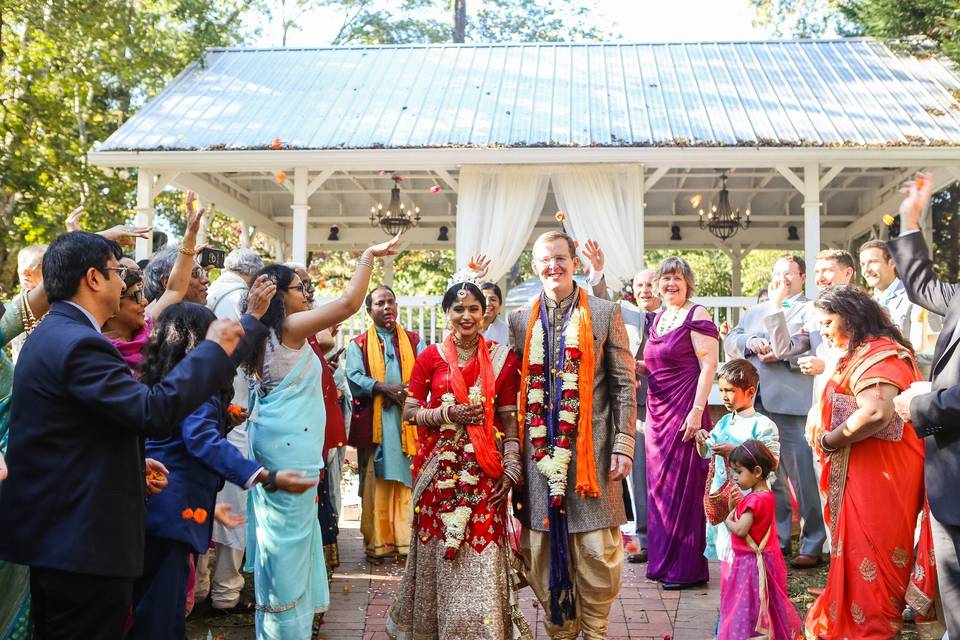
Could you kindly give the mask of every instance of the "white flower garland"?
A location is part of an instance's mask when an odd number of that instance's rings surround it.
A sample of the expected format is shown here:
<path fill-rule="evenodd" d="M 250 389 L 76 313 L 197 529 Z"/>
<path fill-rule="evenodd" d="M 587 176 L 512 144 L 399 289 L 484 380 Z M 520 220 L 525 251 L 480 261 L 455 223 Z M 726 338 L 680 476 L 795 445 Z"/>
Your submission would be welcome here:
<path fill-rule="evenodd" d="M 543 447 L 547 454 L 536 462 L 537 469 L 547 478 L 550 497 L 562 497 L 566 494 L 569 465 L 572 459 L 572 451 L 568 448 L 548 444 Z M 530 364 L 543 366 L 545 358 L 545 335 L 541 323 L 537 321 L 532 328 L 529 359 Z M 578 308 L 573 310 L 564 331 L 564 348 L 579 349 L 580 340 L 579 332 L 581 312 Z M 576 411 L 572 411 L 559 399 L 551 399 L 565 407 L 558 412 L 559 420 L 576 426 L 578 422 L 579 403 L 575 403 Z M 579 374 L 575 371 L 558 372 L 562 379 L 561 390 L 578 390 Z M 529 386 L 527 392 L 527 404 L 541 404 L 545 402 L 545 390 Z M 545 438 L 547 434 L 547 427 L 543 425 L 529 427 L 530 438 Z"/>

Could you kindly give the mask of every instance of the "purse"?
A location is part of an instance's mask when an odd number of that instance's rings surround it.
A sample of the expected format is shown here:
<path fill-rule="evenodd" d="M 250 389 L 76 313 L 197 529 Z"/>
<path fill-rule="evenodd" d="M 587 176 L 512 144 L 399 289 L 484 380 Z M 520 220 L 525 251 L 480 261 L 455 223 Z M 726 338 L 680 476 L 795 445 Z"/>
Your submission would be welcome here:
<path fill-rule="evenodd" d="M 731 481 L 728 475 L 724 483 L 714 492 L 709 491 L 715 474 L 715 455 L 711 460 L 706 481 L 704 497 L 704 511 L 708 521 L 712 525 L 719 525 L 727 518 L 729 514 L 743 498 L 743 494 L 737 485 Z"/>
<path fill-rule="evenodd" d="M 841 393 L 833 393 L 831 397 L 832 407 L 830 424 L 828 430 L 832 431 L 841 427 L 844 423 L 858 408 L 855 396 Z M 904 423 L 902 418 L 895 412 L 889 423 L 876 433 L 871 436 L 882 440 L 893 441 L 900 441 L 903 435 Z"/>

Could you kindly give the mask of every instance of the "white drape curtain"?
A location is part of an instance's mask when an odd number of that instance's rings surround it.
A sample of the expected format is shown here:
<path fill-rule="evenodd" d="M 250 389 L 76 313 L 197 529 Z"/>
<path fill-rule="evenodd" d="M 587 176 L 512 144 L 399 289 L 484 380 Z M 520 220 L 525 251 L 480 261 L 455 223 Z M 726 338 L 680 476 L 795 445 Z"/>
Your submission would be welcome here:
<path fill-rule="evenodd" d="M 618 289 L 623 283 L 631 281 L 635 273 L 643 268 L 643 171 L 640 165 L 613 166 L 591 165 L 572 165 L 553 169 L 553 188 L 559 207 L 566 215 L 564 226 L 581 246 L 589 239 L 598 241 L 605 255 L 604 272 L 609 287 Z"/>
<path fill-rule="evenodd" d="M 464 166 L 459 175 L 459 186 L 456 231 L 456 260 L 458 269 L 465 267 L 471 255 L 486 254 L 492 261 L 487 279 L 496 282 L 506 275 L 524 250 L 543 208 L 549 182 L 549 173 L 540 166 L 506 165 L 474 166 Z"/>

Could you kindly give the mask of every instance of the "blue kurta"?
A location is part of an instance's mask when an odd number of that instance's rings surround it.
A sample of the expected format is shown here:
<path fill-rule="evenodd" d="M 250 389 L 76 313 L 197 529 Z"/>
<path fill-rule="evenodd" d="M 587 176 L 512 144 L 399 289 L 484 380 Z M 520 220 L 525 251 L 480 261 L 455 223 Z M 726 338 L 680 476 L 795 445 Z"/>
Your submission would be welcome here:
<path fill-rule="evenodd" d="M 382 414 L 382 443 L 376 446 L 374 457 L 376 474 L 379 479 L 401 482 L 406 486 L 412 488 L 411 458 L 403 453 L 401 443 L 401 428 L 402 424 L 401 409 L 392 403 L 384 402 Z M 346 375 L 355 394 L 360 397 L 372 397 L 375 380 L 367 375 L 362 351 L 356 343 L 351 341 L 346 350 Z M 385 379 L 383 384 L 402 384 L 402 373 L 399 356 L 394 347 L 394 332 L 377 326 L 376 331 L 384 347 Z M 414 347 L 415 355 L 419 355 L 425 347 L 422 340 Z"/>

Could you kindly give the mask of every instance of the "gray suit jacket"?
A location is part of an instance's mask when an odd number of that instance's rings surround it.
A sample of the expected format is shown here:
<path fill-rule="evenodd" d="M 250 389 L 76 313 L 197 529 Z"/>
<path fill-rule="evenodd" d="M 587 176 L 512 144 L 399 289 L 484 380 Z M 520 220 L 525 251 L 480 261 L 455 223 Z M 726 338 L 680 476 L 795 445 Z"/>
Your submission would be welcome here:
<path fill-rule="evenodd" d="M 630 348 L 634 353 L 635 360 L 642 362 L 644 349 L 648 338 L 647 313 L 641 309 L 621 303 L 621 314 L 631 342 Z M 646 400 L 648 384 L 646 376 L 642 376 L 638 380 L 636 397 L 637 407 L 637 418 L 641 421 L 646 421 Z M 606 300 L 611 300 L 605 279 L 601 279 L 600 283 L 592 287 L 594 296 Z M 631 333 L 636 333 L 636 339 Z M 634 342 L 637 346 L 634 351 Z"/>
<path fill-rule="evenodd" d="M 608 478 L 611 454 L 618 453 L 633 457 L 636 423 L 634 359 L 628 348 L 628 339 L 618 304 L 590 296 L 589 303 L 593 326 L 595 362 L 593 404 L 593 443 L 596 468 L 601 495 L 595 498 L 581 498 L 575 491 L 576 445 L 572 442 L 573 462 L 569 467 L 566 506 L 569 533 L 579 533 L 618 526 L 627 523 L 620 481 L 610 482 Z M 543 523 L 548 514 L 549 491 L 546 479 L 536 467 L 532 457 L 533 449 L 526 429 L 524 448 L 524 482 L 519 500 L 523 507 L 516 514 L 523 525 L 537 531 L 549 530 Z M 511 345 L 521 357 L 532 306 L 527 304 L 509 315 Z"/>
<path fill-rule="evenodd" d="M 888 246 L 911 302 L 919 305 L 931 312 L 944 316 L 943 328 L 936 345 L 932 369 L 932 393 L 916 396 L 911 402 L 910 408 L 913 425 L 917 434 L 925 439 L 925 480 L 930 505 L 934 515 L 939 521 L 960 527 L 960 503 L 954 492 L 960 483 L 960 346 L 960 285 L 943 282 L 934 273 L 926 244 L 921 233 L 911 233 L 889 241 Z"/>
<path fill-rule="evenodd" d="M 758 370 L 760 377 L 760 386 L 758 393 L 764 409 L 770 412 L 799 416 L 806 416 L 811 406 L 813 389 L 813 382 L 811 378 L 802 374 L 796 366 L 796 359 L 809 353 L 809 341 L 804 352 L 797 349 L 786 358 L 770 363 L 763 363 L 759 357 L 746 347 L 751 338 L 758 337 L 772 341 L 771 328 L 775 328 L 777 319 L 770 317 L 781 313 L 786 324 L 787 335 L 792 336 L 802 333 L 802 329 L 811 321 L 812 310 L 805 297 L 801 294 L 787 310 L 776 309 L 770 301 L 756 305 L 748 310 L 739 323 L 724 339 L 724 350 L 728 356 L 748 359 Z"/>

